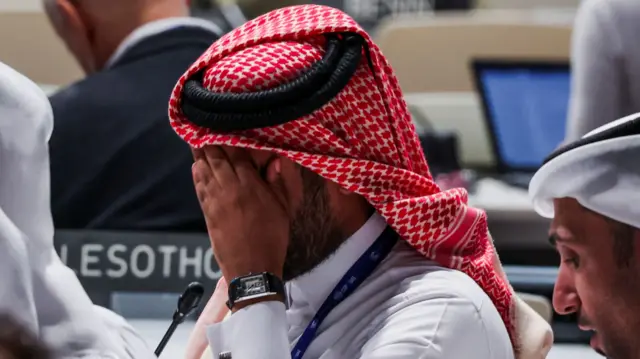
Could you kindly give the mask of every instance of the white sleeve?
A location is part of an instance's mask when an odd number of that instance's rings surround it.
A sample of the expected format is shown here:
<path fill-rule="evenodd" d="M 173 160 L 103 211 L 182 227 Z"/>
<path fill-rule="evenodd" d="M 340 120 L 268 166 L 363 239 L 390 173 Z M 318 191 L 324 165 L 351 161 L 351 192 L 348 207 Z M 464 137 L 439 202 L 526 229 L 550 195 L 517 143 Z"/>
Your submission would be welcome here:
<path fill-rule="evenodd" d="M 414 304 L 395 313 L 386 319 L 374 336 L 369 340 L 363 349 L 361 359 L 461 359 L 465 358 L 484 359 L 514 359 L 514 352 L 507 331 L 496 309 L 489 302 L 478 308 L 469 299 L 453 298 L 439 298 Z"/>
<path fill-rule="evenodd" d="M 360 359 L 456 359 L 463 358 L 486 359 L 514 359 L 513 350 L 505 327 L 495 309 L 490 303 L 480 309 L 469 300 L 453 298 L 442 298 L 414 304 L 388 317 L 362 349 Z M 284 304 L 277 302 L 265 302 L 250 306 L 239 311 L 223 322 L 208 327 L 207 335 L 214 359 L 218 359 L 219 353 L 232 352 L 232 359 L 283 359 L 290 358 L 290 348 L 287 337 L 287 324 Z"/>
<path fill-rule="evenodd" d="M 207 327 L 207 336 L 214 359 L 218 359 L 219 353 L 230 352 L 233 359 L 283 359 L 290 358 L 290 345 L 288 339 L 288 326 L 286 316 L 286 309 L 284 303 L 277 301 L 269 301 L 251 305 L 238 311 L 222 322 Z"/>
<path fill-rule="evenodd" d="M 29 255 L 25 235 L 17 229 L 7 217 L 4 211 L 0 208 L 0 273 L 2 273 L 2 281 L 0 281 L 0 312 L 7 313 L 11 313 L 14 319 L 24 326 L 30 331 L 34 333 L 39 333 L 38 322 L 38 316 L 36 309 L 34 298 Z"/>
<path fill-rule="evenodd" d="M 624 52 L 619 32 L 611 12 L 611 3 L 607 0 L 584 0 L 576 16 L 573 32 L 571 55 L 572 77 L 570 106 L 567 124 L 566 141 L 572 141 L 578 139 L 592 130 L 626 115 L 623 102 L 625 97 L 625 85 L 623 57 Z"/>

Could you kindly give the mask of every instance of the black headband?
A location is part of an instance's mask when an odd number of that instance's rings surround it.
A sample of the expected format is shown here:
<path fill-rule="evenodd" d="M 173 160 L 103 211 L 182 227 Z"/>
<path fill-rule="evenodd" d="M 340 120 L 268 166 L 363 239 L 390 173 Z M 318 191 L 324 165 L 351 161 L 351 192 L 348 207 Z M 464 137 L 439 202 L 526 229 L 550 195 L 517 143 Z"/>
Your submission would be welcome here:
<path fill-rule="evenodd" d="M 580 147 L 602 141 L 635 135 L 640 135 L 640 116 L 631 120 L 610 128 L 588 137 L 580 139 L 561 147 L 553 152 L 544 160 L 543 164 L 545 164 L 557 157 L 565 153 Z"/>
<path fill-rule="evenodd" d="M 300 75 L 297 79 L 272 89 L 257 92 L 243 93 L 220 93 L 212 92 L 203 87 L 203 70 L 186 81 L 182 94 L 181 103 L 182 111 L 187 120 L 198 126 L 222 133 L 267 127 L 280 125 L 298 119 L 319 109 L 334 98 L 344 88 L 355 73 L 360 62 L 365 42 L 360 35 L 348 33 L 326 35 L 327 40 L 325 52 L 322 59 Z"/>

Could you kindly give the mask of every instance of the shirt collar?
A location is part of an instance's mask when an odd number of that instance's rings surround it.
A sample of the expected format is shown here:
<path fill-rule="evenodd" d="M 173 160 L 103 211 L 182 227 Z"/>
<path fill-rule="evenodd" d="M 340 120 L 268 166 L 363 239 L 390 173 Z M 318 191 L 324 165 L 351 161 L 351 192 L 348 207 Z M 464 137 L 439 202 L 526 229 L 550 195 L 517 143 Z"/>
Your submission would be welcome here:
<path fill-rule="evenodd" d="M 386 221 L 379 214 L 374 213 L 361 228 L 357 231 L 330 257 L 310 272 L 287 283 L 287 290 L 291 307 L 310 306 L 313 311 L 317 312 L 325 300 L 340 280 L 354 263 L 355 263 L 383 232 L 387 225 Z"/>
<path fill-rule="evenodd" d="M 126 37 L 106 63 L 105 69 L 111 68 L 129 49 L 144 40 L 155 35 L 180 27 L 199 27 L 213 32 L 221 36 L 222 30 L 212 22 L 198 18 L 186 17 L 174 17 L 153 21 L 140 26 Z"/>

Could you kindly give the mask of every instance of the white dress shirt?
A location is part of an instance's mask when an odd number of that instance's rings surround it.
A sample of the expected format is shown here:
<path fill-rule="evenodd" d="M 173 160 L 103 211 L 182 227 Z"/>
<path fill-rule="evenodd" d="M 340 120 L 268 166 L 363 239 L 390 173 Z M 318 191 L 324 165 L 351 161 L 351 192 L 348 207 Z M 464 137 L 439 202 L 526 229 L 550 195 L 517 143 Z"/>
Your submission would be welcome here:
<path fill-rule="evenodd" d="M 220 36 L 222 35 L 222 30 L 212 22 L 203 19 L 188 17 L 177 17 L 158 20 L 147 23 L 139 27 L 127 36 L 118 47 L 114 53 L 106 63 L 105 68 L 111 68 L 117 61 L 121 59 L 128 50 L 142 41 L 148 38 L 167 31 L 180 27 L 199 27 L 210 31 Z"/>
<path fill-rule="evenodd" d="M 399 241 L 389 255 L 360 287 L 331 311 L 319 328 L 303 359 L 383 358 L 430 359 L 514 359 L 513 349 L 505 326 L 490 299 L 472 279 L 461 272 L 444 268 L 425 258 L 403 241 Z M 332 256 L 308 274 L 287 283 L 289 310 L 281 302 L 263 302 L 241 309 L 222 322 L 207 327 L 207 336 L 214 358 L 222 352 L 230 352 L 233 359 L 279 359 L 290 358 L 290 350 L 334 287 L 351 266 L 381 234 L 387 225 L 380 215 L 374 215 Z"/>

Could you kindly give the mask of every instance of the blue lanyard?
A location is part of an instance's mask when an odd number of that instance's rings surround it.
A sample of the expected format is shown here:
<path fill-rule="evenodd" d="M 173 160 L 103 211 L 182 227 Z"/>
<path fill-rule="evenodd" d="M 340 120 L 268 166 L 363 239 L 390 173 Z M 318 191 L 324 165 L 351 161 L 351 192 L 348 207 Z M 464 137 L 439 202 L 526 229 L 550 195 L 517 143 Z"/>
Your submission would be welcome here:
<path fill-rule="evenodd" d="M 329 296 L 324 302 L 297 342 L 291 353 L 292 359 L 301 359 L 304 355 L 316 335 L 318 328 L 330 312 L 355 290 L 356 288 L 370 276 L 378 265 L 385 259 L 392 249 L 398 238 L 398 234 L 388 226 L 378 238 L 347 272 L 338 283 Z"/>

